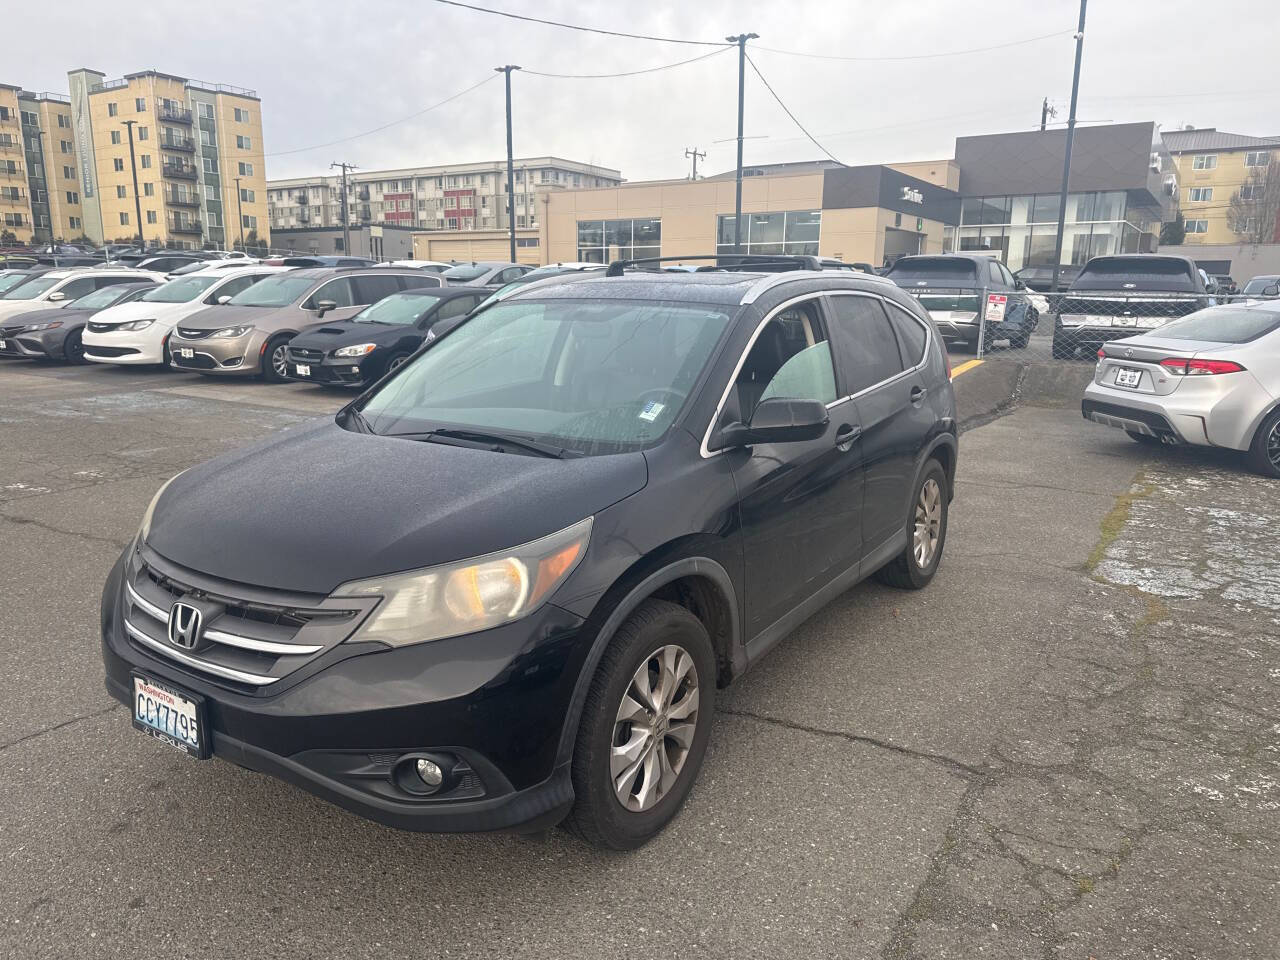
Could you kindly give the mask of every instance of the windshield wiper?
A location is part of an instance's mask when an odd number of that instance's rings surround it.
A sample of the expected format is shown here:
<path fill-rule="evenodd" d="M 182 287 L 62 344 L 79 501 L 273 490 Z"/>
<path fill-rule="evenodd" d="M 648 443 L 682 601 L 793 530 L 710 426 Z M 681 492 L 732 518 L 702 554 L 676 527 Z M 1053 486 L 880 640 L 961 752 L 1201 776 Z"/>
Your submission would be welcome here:
<path fill-rule="evenodd" d="M 489 445 L 497 449 L 504 447 L 516 448 L 549 458 L 564 459 L 569 452 L 567 449 L 533 440 L 506 434 L 469 429 L 439 428 L 431 431 L 386 434 L 386 436 L 425 441 L 429 441 L 436 437 L 461 440 L 481 444 Z"/>
<path fill-rule="evenodd" d="M 347 410 L 347 417 L 349 421 L 354 423 L 359 428 L 360 432 L 371 434 L 375 433 L 371 423 L 358 409 L 352 407 Z"/>

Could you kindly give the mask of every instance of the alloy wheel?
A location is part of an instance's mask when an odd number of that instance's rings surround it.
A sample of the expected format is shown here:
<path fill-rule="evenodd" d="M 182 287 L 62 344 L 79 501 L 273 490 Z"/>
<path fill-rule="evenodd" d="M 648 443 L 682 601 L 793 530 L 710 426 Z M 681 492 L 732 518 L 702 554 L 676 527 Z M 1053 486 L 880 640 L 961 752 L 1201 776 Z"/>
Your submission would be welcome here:
<path fill-rule="evenodd" d="M 401 367 L 406 362 L 407 358 L 405 357 L 394 357 L 388 365 L 388 373 L 393 372 Z"/>
<path fill-rule="evenodd" d="M 1266 451 L 1268 459 L 1273 466 L 1280 470 L 1280 419 L 1273 426 L 1267 438 Z"/>
<path fill-rule="evenodd" d="M 287 344 L 282 343 L 271 353 L 271 363 L 276 376 L 283 379 L 287 376 Z"/>
<path fill-rule="evenodd" d="M 610 759 L 610 773 L 617 799 L 630 812 L 648 811 L 665 797 L 680 775 L 693 743 L 699 717 L 699 693 L 697 669 L 690 654 L 679 645 L 665 645 L 652 653 L 640 664 L 623 696 L 616 715 Z"/>
<path fill-rule="evenodd" d="M 922 486 L 915 509 L 913 536 L 913 553 L 918 569 L 927 570 L 937 551 L 941 531 L 942 513 L 941 491 L 939 485 L 934 477 L 929 477 Z"/>

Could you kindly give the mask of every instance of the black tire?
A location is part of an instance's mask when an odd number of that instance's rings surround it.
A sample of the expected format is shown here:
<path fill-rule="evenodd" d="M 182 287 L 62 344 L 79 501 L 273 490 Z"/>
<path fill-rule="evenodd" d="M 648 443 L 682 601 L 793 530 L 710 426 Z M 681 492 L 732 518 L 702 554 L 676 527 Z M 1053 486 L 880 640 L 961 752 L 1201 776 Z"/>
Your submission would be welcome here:
<path fill-rule="evenodd" d="M 65 338 L 63 347 L 64 359 L 68 364 L 81 365 L 88 363 L 84 355 L 84 349 L 82 341 L 82 330 L 77 329 L 70 332 Z"/>
<path fill-rule="evenodd" d="M 405 362 L 412 354 L 403 351 L 394 354 L 387 359 L 383 374 L 384 376 L 392 372 Z"/>
<path fill-rule="evenodd" d="M 622 850 L 638 848 L 662 830 L 679 810 L 691 789 L 705 753 L 713 717 L 716 682 L 716 656 L 704 624 L 685 608 L 667 601 L 648 599 L 635 609 L 614 634 L 597 667 L 580 718 L 571 771 L 576 802 L 563 825 L 586 841 L 600 847 Z M 693 660 L 698 700 L 693 736 L 675 780 L 649 810 L 629 811 L 616 794 L 611 769 L 611 756 L 619 726 L 618 712 L 634 676 L 653 654 L 668 645 L 681 647 Z"/>
<path fill-rule="evenodd" d="M 876 572 L 875 577 L 884 584 L 902 589 L 921 589 L 928 585 L 935 576 L 943 555 L 947 530 L 949 507 L 949 489 L 945 472 L 941 464 L 935 459 L 931 459 L 926 464 L 914 488 L 906 523 L 908 543 L 898 556 Z M 940 515 L 936 532 L 936 542 L 926 563 L 922 565 L 917 559 L 915 547 L 915 531 L 921 504 L 921 494 L 931 479 L 936 485 L 940 506 Z"/>
<path fill-rule="evenodd" d="M 1280 407 L 1264 418 L 1255 434 L 1248 455 L 1251 467 L 1257 472 L 1267 477 L 1280 478 Z"/>
<path fill-rule="evenodd" d="M 1010 339 L 1010 346 L 1015 349 L 1025 349 L 1028 345 L 1032 335 L 1038 324 L 1038 315 L 1034 309 L 1029 308 L 1024 323 L 1024 327 L 1020 333 Z"/>
<path fill-rule="evenodd" d="M 261 377 L 264 382 L 271 383 L 285 382 L 288 378 L 277 366 L 279 359 L 276 355 L 278 351 L 284 350 L 292 336 L 288 334 L 282 334 L 271 338 L 267 343 L 266 347 L 261 355 Z"/>
<path fill-rule="evenodd" d="M 1154 446 L 1158 446 L 1162 445 L 1161 440 L 1157 437 L 1132 431 L 1125 430 L 1127 436 L 1134 441 L 1144 445 Z"/>

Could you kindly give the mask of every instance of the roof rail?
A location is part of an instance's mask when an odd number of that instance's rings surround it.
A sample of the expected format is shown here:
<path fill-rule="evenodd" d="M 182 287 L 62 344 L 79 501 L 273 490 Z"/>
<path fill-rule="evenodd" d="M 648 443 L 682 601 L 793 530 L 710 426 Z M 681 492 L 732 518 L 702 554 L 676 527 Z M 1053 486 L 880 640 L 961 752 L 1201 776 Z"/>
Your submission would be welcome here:
<path fill-rule="evenodd" d="M 626 268 L 652 264 L 673 263 L 694 260 L 711 260 L 714 264 L 698 267 L 698 271 L 739 270 L 761 272 L 781 272 L 795 270 L 823 270 L 823 257 L 803 255 L 758 255 L 734 254 L 688 255 L 617 260 L 610 263 L 606 272 L 607 277 L 622 277 Z"/>

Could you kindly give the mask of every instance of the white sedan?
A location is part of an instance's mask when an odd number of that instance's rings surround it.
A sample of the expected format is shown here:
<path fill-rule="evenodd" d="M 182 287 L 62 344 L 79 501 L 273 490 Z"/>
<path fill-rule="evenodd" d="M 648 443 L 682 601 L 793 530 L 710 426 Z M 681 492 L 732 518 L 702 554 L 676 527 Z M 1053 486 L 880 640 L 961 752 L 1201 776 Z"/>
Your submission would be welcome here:
<path fill-rule="evenodd" d="M 177 324 L 199 311 L 224 302 L 265 277 L 275 273 L 287 272 L 292 268 L 258 265 L 230 268 L 220 265 L 216 268 L 188 274 L 169 281 L 135 301 L 105 310 L 95 315 L 83 334 L 84 355 L 87 360 L 103 363 L 141 365 L 168 365 L 168 337 Z"/>

